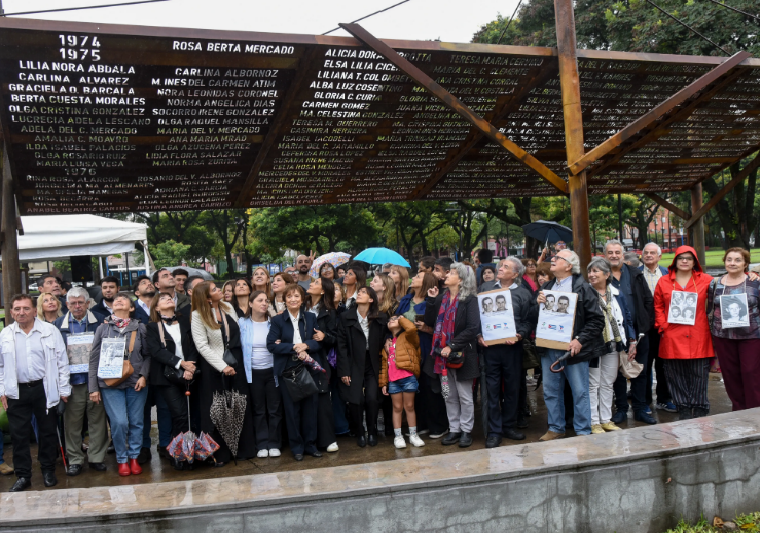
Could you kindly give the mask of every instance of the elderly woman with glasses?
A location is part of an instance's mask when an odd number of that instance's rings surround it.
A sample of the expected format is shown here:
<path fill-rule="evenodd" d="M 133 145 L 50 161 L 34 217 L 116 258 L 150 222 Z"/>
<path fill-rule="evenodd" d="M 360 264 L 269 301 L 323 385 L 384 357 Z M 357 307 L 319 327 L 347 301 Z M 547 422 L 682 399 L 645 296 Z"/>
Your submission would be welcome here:
<path fill-rule="evenodd" d="M 621 429 L 611 422 L 613 398 L 613 385 L 618 375 L 620 351 L 628 349 L 629 362 L 636 357 L 635 331 L 625 298 L 611 283 L 612 268 L 609 262 L 601 257 L 594 257 L 587 267 L 589 283 L 598 295 L 600 308 L 605 318 L 605 327 L 603 331 L 603 337 L 606 344 L 606 352 L 595 362 L 590 363 L 589 372 L 589 380 L 591 420 L 591 434 L 602 434 L 606 431 L 616 431 Z"/>
<path fill-rule="evenodd" d="M 473 379 L 480 376 L 477 349 L 477 341 L 481 326 L 476 291 L 475 275 L 472 268 L 462 263 L 453 263 L 444 280 L 444 290 L 440 293 L 436 286 L 428 290 L 425 317 L 425 324 L 434 328 L 432 357 L 426 365 L 433 366 L 434 373 L 440 376 L 442 394 L 445 399 L 450 431 L 442 440 L 442 445 L 458 445 L 463 448 L 472 445 L 471 434 L 474 422 Z"/>

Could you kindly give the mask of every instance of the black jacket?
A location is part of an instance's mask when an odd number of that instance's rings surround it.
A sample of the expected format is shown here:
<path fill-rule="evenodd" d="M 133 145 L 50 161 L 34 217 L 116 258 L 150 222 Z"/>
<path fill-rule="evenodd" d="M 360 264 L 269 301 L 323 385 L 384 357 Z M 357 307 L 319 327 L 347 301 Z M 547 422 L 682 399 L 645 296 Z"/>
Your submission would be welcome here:
<path fill-rule="evenodd" d="M 108 318 L 113 314 L 104 306 L 102 298 L 97 304 L 90 309 L 94 313 L 99 315 L 105 318 Z"/>
<path fill-rule="evenodd" d="M 150 324 L 150 317 L 141 306 L 141 305 L 135 302 L 134 318 L 140 320 L 140 322 L 146 325 Z"/>
<path fill-rule="evenodd" d="M 379 376 L 380 368 L 380 354 L 383 348 L 388 330 L 387 328 L 388 316 L 380 312 L 377 317 L 368 321 L 369 331 L 369 336 L 367 340 L 360 325 L 356 307 L 350 307 L 341 316 L 337 339 L 337 368 L 336 372 L 339 378 L 347 376 L 351 378 L 351 386 L 346 386 L 343 382 L 339 382 L 339 391 L 343 400 L 347 402 L 357 404 L 361 403 L 364 384 L 365 361 L 368 351 L 375 376 Z M 369 342 L 369 349 L 365 348 Z"/>
<path fill-rule="evenodd" d="M 572 290 L 579 296 L 575 314 L 573 338 L 577 338 L 582 347 L 580 352 L 566 361 L 567 365 L 591 360 L 607 353 L 602 332 L 605 327 L 605 320 L 599 304 L 599 300 L 596 292 L 584 279 L 581 275 L 573 274 L 572 279 Z M 539 290 L 550 290 L 556 281 L 552 280 L 544 284 Z"/>
<path fill-rule="evenodd" d="M 273 354 L 274 372 L 277 377 L 281 376 L 286 369 L 297 365 L 299 361 L 291 359 L 294 355 L 293 348 L 294 329 L 288 310 L 270 319 L 270 328 L 267 338 L 267 348 Z M 308 354 L 315 360 L 320 361 L 319 352 L 322 344 L 313 339 L 316 320 L 314 313 L 301 311 L 298 322 L 301 339 L 308 347 Z M 282 343 L 276 344 L 277 339 Z"/>
<path fill-rule="evenodd" d="M 630 310 L 632 317 L 632 321 L 638 332 L 647 334 L 649 330 L 653 328 L 655 321 L 654 299 L 653 295 L 648 286 L 643 272 L 624 263 L 621 269 L 627 269 L 629 273 L 631 284 L 631 289 L 634 306 L 634 310 Z"/>
<path fill-rule="evenodd" d="M 163 377 L 164 366 L 175 368 L 181 359 L 175 355 L 176 345 L 174 340 L 164 327 L 164 337 L 166 345 L 162 345 L 157 322 L 151 322 L 146 325 L 146 343 L 147 351 L 151 357 L 151 371 L 149 376 L 151 385 L 164 386 L 172 384 Z M 197 353 L 192 337 L 190 319 L 184 316 L 179 316 L 178 321 L 180 326 L 183 360 L 197 362 Z"/>
<path fill-rule="evenodd" d="M 458 302 L 455 319 L 455 326 L 453 339 L 449 342 L 449 347 L 454 351 L 463 351 L 464 357 L 464 365 L 456 371 L 458 381 L 473 379 L 480 376 L 477 346 L 477 341 L 481 328 L 478 301 L 474 294 Z M 440 292 L 436 298 L 426 297 L 425 324 L 435 329 L 436 323 L 444 292 Z M 429 358 L 424 365 L 424 371 L 431 375 L 435 358 Z"/>
<path fill-rule="evenodd" d="M 318 354 L 319 358 L 317 359 L 320 364 L 327 372 L 325 379 L 329 382 L 332 370 L 328 362 L 327 355 L 331 349 L 336 349 L 337 341 L 337 331 L 338 327 L 337 314 L 335 310 L 320 309 L 316 319 L 316 329 L 324 333 L 325 337 L 322 341 L 320 350 Z"/>

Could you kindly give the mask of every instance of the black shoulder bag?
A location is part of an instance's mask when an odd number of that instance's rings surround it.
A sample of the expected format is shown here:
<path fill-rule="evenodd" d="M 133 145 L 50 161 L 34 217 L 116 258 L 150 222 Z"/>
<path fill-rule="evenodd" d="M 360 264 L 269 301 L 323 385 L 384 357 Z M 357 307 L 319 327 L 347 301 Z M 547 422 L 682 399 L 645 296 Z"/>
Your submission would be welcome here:
<path fill-rule="evenodd" d="M 224 311 L 220 307 L 220 311 L 222 318 L 222 322 L 224 326 L 225 332 L 224 341 L 224 347 L 223 360 L 225 364 L 231 367 L 236 367 L 238 363 L 235 356 L 229 348 L 229 344 L 230 332 L 229 327 L 226 320 L 226 315 Z"/>

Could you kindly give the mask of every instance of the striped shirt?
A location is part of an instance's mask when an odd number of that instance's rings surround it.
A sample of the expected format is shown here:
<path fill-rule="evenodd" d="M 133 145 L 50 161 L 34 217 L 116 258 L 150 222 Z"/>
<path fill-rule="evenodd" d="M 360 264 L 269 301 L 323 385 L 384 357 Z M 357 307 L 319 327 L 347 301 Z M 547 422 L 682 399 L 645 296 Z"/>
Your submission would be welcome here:
<path fill-rule="evenodd" d="M 719 276 L 709 288 L 708 297 L 709 306 L 713 303 L 713 317 L 708 317 L 712 335 L 717 337 L 737 340 L 744 339 L 758 339 L 760 335 L 759 322 L 759 310 L 760 282 L 747 280 L 739 285 L 729 286 L 723 285 Z M 723 329 L 719 298 L 723 295 L 740 294 L 747 293 L 748 312 L 750 327 Z"/>

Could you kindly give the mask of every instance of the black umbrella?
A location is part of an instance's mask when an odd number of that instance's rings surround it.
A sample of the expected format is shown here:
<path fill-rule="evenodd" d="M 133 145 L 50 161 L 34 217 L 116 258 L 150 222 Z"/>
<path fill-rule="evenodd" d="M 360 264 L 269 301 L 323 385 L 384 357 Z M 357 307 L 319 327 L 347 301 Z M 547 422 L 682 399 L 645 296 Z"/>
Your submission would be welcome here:
<path fill-rule="evenodd" d="M 571 242 L 573 239 L 573 233 L 571 229 L 556 222 L 550 221 L 541 220 L 521 226 L 525 236 L 533 238 L 544 243 L 555 243 L 559 241 Z"/>

